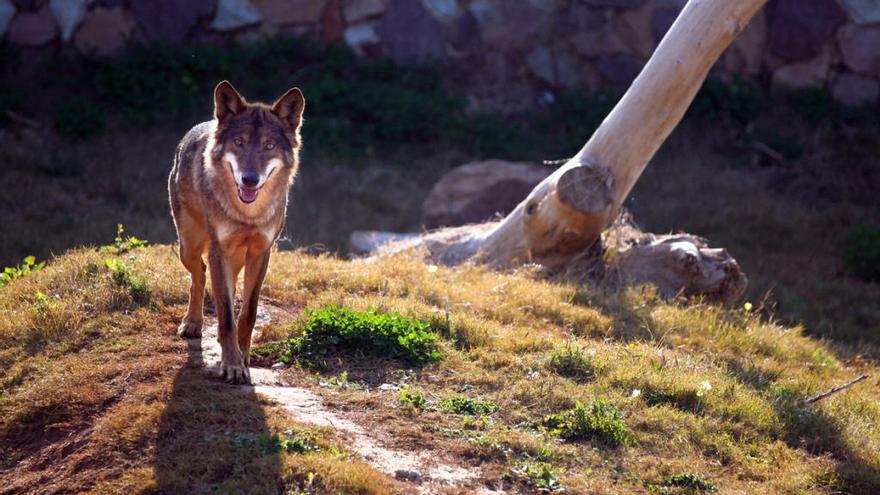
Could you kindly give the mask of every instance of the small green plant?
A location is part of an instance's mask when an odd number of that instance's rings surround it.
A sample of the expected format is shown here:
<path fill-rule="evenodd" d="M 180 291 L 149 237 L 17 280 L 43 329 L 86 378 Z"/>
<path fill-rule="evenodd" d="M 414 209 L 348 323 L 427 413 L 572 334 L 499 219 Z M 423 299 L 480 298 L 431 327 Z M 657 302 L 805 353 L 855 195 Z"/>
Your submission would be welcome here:
<path fill-rule="evenodd" d="M 399 402 L 406 404 L 418 409 L 423 408 L 426 403 L 425 395 L 419 390 L 406 386 L 401 390 L 398 398 Z"/>
<path fill-rule="evenodd" d="M 714 484 L 698 475 L 689 472 L 685 472 L 680 474 L 669 476 L 663 480 L 663 486 L 673 486 L 693 489 L 701 491 L 716 492 L 717 488 Z"/>
<path fill-rule="evenodd" d="M 494 403 L 487 400 L 474 399 L 463 396 L 456 396 L 440 401 L 440 409 L 446 412 L 455 414 L 475 416 L 482 416 L 492 414 L 500 408 Z"/>
<path fill-rule="evenodd" d="M 0 273 L 0 287 L 6 285 L 13 280 L 21 278 L 40 270 L 45 267 L 45 261 L 36 264 L 36 258 L 33 256 L 27 256 L 19 266 L 5 267 L 2 273 Z"/>
<path fill-rule="evenodd" d="M 554 415 L 546 416 L 543 421 L 543 425 L 551 433 L 565 440 L 572 441 L 591 439 L 596 439 L 612 446 L 627 446 L 632 445 L 634 441 L 630 432 L 624 423 L 622 413 L 615 407 L 598 398 L 588 405 L 578 402 L 574 408 Z"/>
<path fill-rule="evenodd" d="M 584 380 L 594 375 L 594 367 L 591 356 L 578 347 L 568 345 L 553 350 L 547 364 L 547 368 L 551 371 L 565 377 L 575 380 Z"/>
<path fill-rule="evenodd" d="M 880 227 L 870 227 L 864 224 L 860 224 L 853 229 L 847 239 L 845 245 L 843 258 L 848 269 L 855 275 L 869 281 L 880 281 Z"/>
<path fill-rule="evenodd" d="M 133 236 L 124 236 L 124 228 L 122 224 L 117 224 L 117 233 L 113 244 L 100 247 L 99 252 L 103 254 L 122 254 L 132 250 L 145 247 L 148 242 Z"/>
<path fill-rule="evenodd" d="M 120 260 L 108 258 L 103 261 L 111 274 L 113 282 L 120 288 L 127 290 L 132 299 L 137 302 L 144 302 L 148 300 L 150 295 L 150 291 L 146 282 L 141 277 L 137 276 L 125 262 Z"/>
<path fill-rule="evenodd" d="M 376 357 L 400 359 L 418 365 L 434 362 L 440 359 L 439 340 L 436 335 L 430 332 L 428 324 L 396 313 L 380 313 L 373 307 L 364 312 L 356 311 L 331 305 L 323 308 L 308 311 L 308 319 L 304 325 L 300 336 L 289 338 L 282 360 L 289 363 L 298 360 L 307 364 L 311 363 L 325 355 L 331 350 L 346 350 Z"/>
<path fill-rule="evenodd" d="M 235 437 L 234 441 L 235 445 L 255 446 L 261 451 L 266 454 L 272 454 L 284 451 L 289 453 L 304 454 L 320 450 L 316 443 L 318 433 L 312 430 L 293 428 L 284 432 L 284 435 L 263 433 L 255 436 L 242 434 Z"/>
<path fill-rule="evenodd" d="M 551 492 L 564 491 L 564 486 L 560 479 L 558 471 L 550 463 L 542 462 L 537 463 L 531 462 L 524 462 L 509 470 L 503 477 L 504 480 L 511 482 L 520 482 L 535 488 L 540 492 L 547 493 Z"/>

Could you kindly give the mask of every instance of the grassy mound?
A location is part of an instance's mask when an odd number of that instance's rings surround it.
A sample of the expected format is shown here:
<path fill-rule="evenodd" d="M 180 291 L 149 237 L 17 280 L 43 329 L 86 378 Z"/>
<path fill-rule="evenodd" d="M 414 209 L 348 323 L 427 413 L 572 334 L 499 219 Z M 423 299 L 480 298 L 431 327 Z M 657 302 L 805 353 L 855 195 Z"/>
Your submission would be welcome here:
<path fill-rule="evenodd" d="M 357 338 L 336 340 L 342 356 L 324 371 L 346 377 L 333 380 L 296 365 L 285 372 L 285 380 L 321 393 L 329 407 L 354 414 L 364 428 L 399 446 L 429 446 L 447 463 L 479 467 L 487 483 L 526 493 L 539 489 L 577 493 L 684 493 L 695 490 L 729 493 L 874 493 L 880 491 L 880 408 L 876 365 L 855 358 L 743 309 L 660 301 L 649 287 L 608 293 L 560 282 L 535 280 L 529 273 L 493 273 L 479 267 L 434 270 L 407 256 L 366 264 L 295 252 L 280 252 L 273 256 L 262 303 L 274 317 L 262 330 L 254 350 L 295 341 L 321 348 L 325 343 L 323 318 L 342 320 Z M 42 269 L 14 279 L 0 289 L 0 474 L 11 492 L 238 492 L 394 493 L 406 489 L 402 483 L 376 471 L 348 451 L 345 439 L 309 427 L 259 396 L 224 384 L 189 367 L 185 344 L 174 336 L 174 327 L 185 310 L 188 276 L 167 246 L 151 246 L 116 255 L 81 249 L 53 259 Z M 437 330 L 436 356 L 409 370 L 354 352 L 384 319 L 393 319 L 394 336 L 425 331 L 420 321 Z M 864 373 L 874 378 L 813 405 L 805 399 Z M 319 317 L 302 309 L 330 307 Z M 391 382 L 405 392 L 377 386 Z"/>

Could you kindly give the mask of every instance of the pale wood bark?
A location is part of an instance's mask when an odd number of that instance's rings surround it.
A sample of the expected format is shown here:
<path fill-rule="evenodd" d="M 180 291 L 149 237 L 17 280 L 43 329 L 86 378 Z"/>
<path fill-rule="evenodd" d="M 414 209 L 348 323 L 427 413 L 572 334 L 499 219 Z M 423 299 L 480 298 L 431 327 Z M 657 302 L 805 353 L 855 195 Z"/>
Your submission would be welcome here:
<path fill-rule="evenodd" d="M 767 0 L 690 0 L 630 88 L 581 150 L 571 159 L 532 190 L 528 197 L 500 222 L 432 232 L 386 246 L 386 252 L 415 247 L 425 248 L 436 261 L 447 264 L 475 261 L 502 268 L 529 262 L 559 268 L 600 239 L 601 234 L 617 216 L 626 197 L 650 160 L 683 116 L 713 64 Z M 361 242 L 368 239 L 368 235 L 360 233 Z"/>

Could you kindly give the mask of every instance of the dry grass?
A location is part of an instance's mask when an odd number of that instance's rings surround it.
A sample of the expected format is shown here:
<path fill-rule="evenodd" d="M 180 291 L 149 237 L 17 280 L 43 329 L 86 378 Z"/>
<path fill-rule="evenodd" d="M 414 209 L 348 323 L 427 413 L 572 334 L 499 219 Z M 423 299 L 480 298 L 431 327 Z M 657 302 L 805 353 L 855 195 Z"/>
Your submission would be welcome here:
<path fill-rule="evenodd" d="M 488 484 L 529 492 L 529 484 L 502 482 L 503 475 L 526 461 L 549 462 L 571 493 L 639 493 L 651 491 L 668 476 L 691 471 L 713 482 L 724 493 L 869 493 L 880 490 L 880 407 L 875 365 L 862 362 L 846 365 L 828 346 L 746 310 L 660 301 L 649 287 L 612 292 L 535 279 L 529 272 L 493 273 L 478 267 L 433 270 L 406 256 L 373 263 L 355 262 L 297 252 L 278 252 L 273 258 L 263 301 L 289 310 L 289 321 L 276 321 L 260 341 L 283 338 L 305 308 L 337 303 L 356 310 L 374 306 L 427 321 L 444 337 L 441 362 L 412 370 L 392 361 L 362 360 L 351 354 L 316 377 L 311 371 L 293 369 L 286 374 L 291 381 L 321 391 L 330 404 L 398 445 L 433 449 L 449 463 L 480 467 Z M 345 440 L 320 431 L 321 451 L 304 454 L 269 451 L 254 439 L 296 426 L 295 419 L 256 396 L 229 387 L 187 367 L 185 347 L 172 333 L 185 303 L 186 276 L 168 246 L 157 246 L 120 256 L 150 287 L 149 301 L 137 300 L 113 282 L 98 252 L 79 250 L 53 260 L 46 269 L 0 289 L 0 442 L 5 492 L 234 492 L 240 490 L 264 493 L 297 490 L 325 493 L 393 493 L 405 488 L 356 459 L 334 452 L 333 444 L 345 451 Z M 615 448 L 588 440 L 564 442 L 539 428 L 543 416 L 601 399 L 619 409 L 635 443 Z M 460 395 L 494 402 L 500 409 L 486 418 L 450 414 L 439 407 L 441 400 Z M 421 409 L 399 403 L 397 392 L 378 392 L 375 386 L 383 382 L 404 383 L 424 393 L 428 403 Z M 865 372 L 873 374 L 870 380 L 812 406 L 802 400 Z M 317 384 L 346 370 L 348 379 L 328 388 Z M 51 304 L 35 308 L 34 293 L 50 295 Z"/>

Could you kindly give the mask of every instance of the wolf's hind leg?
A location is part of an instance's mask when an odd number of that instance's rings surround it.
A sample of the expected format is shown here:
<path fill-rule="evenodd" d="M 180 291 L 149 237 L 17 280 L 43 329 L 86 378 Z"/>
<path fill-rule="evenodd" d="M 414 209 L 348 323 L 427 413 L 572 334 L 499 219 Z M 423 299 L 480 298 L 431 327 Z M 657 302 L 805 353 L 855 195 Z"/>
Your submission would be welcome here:
<path fill-rule="evenodd" d="M 188 215 L 184 213 L 179 220 L 178 229 L 180 244 L 180 259 L 191 275 L 191 283 L 187 313 L 178 328 L 177 335 L 183 338 L 197 338 L 201 337 L 203 321 L 203 313 L 206 279 L 206 266 L 202 258 L 207 243 L 207 234 L 202 226 L 197 223 Z"/>

